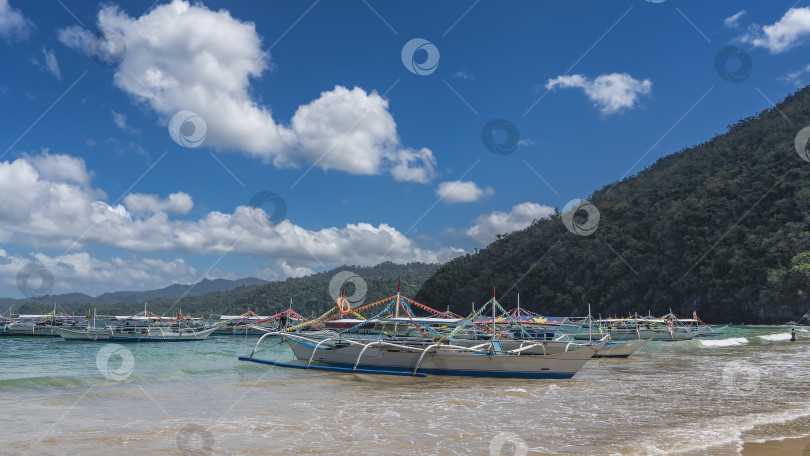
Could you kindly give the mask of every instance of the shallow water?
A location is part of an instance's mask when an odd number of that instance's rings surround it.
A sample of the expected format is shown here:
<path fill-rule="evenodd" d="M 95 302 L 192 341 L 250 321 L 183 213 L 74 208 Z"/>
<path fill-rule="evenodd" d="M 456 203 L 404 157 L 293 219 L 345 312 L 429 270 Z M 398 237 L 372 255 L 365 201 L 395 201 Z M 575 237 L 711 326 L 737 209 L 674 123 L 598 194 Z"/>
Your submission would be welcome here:
<path fill-rule="evenodd" d="M 1 454 L 170 455 L 347 454 L 530 454 L 534 455 L 657 454 L 717 455 L 736 454 L 742 441 L 810 435 L 810 374 L 807 361 L 810 347 L 810 332 L 798 331 L 799 341 L 789 342 L 789 327 L 732 327 L 719 337 L 685 342 L 653 342 L 626 360 L 591 361 L 571 380 L 511 380 L 430 376 L 425 379 L 376 375 L 340 374 L 283 369 L 237 361 L 237 355 L 248 355 L 258 338 L 226 336 L 199 342 L 111 345 L 103 343 L 67 342 L 57 338 L 0 338 L 0 406 Z M 286 345 L 267 346 L 256 357 L 285 361 L 293 358 Z"/>

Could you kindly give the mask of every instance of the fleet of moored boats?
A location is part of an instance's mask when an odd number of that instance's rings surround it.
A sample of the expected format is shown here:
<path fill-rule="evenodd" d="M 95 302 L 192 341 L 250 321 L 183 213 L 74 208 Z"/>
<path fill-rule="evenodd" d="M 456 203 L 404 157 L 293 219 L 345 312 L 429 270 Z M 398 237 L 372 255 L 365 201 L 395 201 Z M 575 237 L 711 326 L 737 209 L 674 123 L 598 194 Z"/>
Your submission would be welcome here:
<path fill-rule="evenodd" d="M 291 368 L 412 376 L 443 375 L 518 378 L 572 378 L 591 358 L 626 358 L 651 341 L 683 341 L 721 334 L 724 328 L 704 324 L 694 313 L 691 319 L 681 319 L 671 313 L 660 318 L 635 316 L 611 319 L 546 317 L 521 309 L 505 310 L 495 298 L 493 289 L 493 299 L 466 317 L 436 310 L 405 297 L 399 293 L 383 300 L 353 308 L 344 297 L 339 298 L 333 308 L 319 317 L 308 320 L 290 309 L 271 316 L 260 316 L 250 312 L 235 316 L 224 315 L 214 322 L 182 315 L 163 317 L 145 310 L 137 315 L 106 317 L 64 315 L 55 310 L 47 315 L 0 316 L 0 336 L 25 336 L 58 337 L 72 341 L 133 342 L 202 341 L 210 336 L 243 335 L 261 336 L 250 354 L 240 360 Z M 296 360 L 284 362 L 263 359 L 253 356 L 266 339 L 288 344 Z"/>

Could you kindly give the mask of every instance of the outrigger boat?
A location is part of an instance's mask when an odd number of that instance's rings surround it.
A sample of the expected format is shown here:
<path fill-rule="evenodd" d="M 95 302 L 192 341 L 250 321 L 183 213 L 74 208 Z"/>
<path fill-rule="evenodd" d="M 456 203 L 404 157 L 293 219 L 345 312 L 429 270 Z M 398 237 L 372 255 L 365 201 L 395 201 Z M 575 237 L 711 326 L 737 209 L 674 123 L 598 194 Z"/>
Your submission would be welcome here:
<path fill-rule="evenodd" d="M 521 348 L 528 342 L 540 340 L 545 341 L 538 346 L 528 350 L 528 354 L 552 354 L 566 351 L 570 349 L 570 344 L 577 341 L 570 335 L 562 331 L 560 327 L 570 321 L 565 317 L 552 317 L 544 316 L 520 308 L 520 296 L 517 295 L 517 308 L 496 318 L 496 322 L 503 323 L 515 322 L 518 324 L 507 326 L 515 328 L 514 332 L 511 336 L 512 340 L 500 338 L 501 345 L 512 349 Z M 608 343 L 598 350 L 594 358 L 626 358 L 648 343 L 649 339 L 642 340 L 613 342 L 609 339 Z M 589 338 L 588 343 L 592 344 L 596 340 L 600 340 L 605 335 L 595 338 Z M 584 339 L 574 344 L 575 345 L 582 345 Z M 479 320 L 479 323 L 487 324 L 486 320 Z"/>
<path fill-rule="evenodd" d="M 641 340 L 664 341 L 680 341 L 694 339 L 699 333 L 694 329 L 680 324 L 674 319 L 639 317 L 594 319 L 590 314 L 579 322 L 572 321 L 561 326 L 577 340 L 594 340 L 599 339 L 607 335 L 613 341 Z"/>
<path fill-rule="evenodd" d="M 9 325 L 13 323 L 13 321 L 11 318 L 4 316 L 0 313 L 0 334 L 4 333 Z"/>
<path fill-rule="evenodd" d="M 606 342 L 553 355 L 538 355 L 524 354 L 517 350 L 505 350 L 495 341 L 469 347 L 450 344 L 436 343 L 423 347 L 408 344 L 383 341 L 360 341 L 344 338 L 317 340 L 294 334 L 282 333 L 281 337 L 289 345 L 297 359 L 306 361 L 309 367 L 314 360 L 330 366 L 346 368 L 351 370 L 408 372 L 414 375 L 418 373 L 442 375 L 514 378 L 571 378 Z"/>
<path fill-rule="evenodd" d="M 89 329 L 83 331 L 60 328 L 55 329 L 57 334 L 66 340 L 101 341 L 132 342 L 151 342 L 204 340 L 213 332 L 213 328 L 199 330 L 189 327 L 176 329 L 160 326 L 130 328 L 118 326 L 109 326 L 105 328 Z"/>
<path fill-rule="evenodd" d="M 570 378 L 607 343 L 607 337 L 596 344 L 580 346 L 557 354 L 528 354 L 529 350 L 541 346 L 541 342 L 525 343 L 519 348 L 507 349 L 495 335 L 500 334 L 495 319 L 496 309 L 502 309 L 495 299 L 493 289 L 493 298 L 473 315 L 453 326 L 450 332 L 440 331 L 442 325 L 451 328 L 448 319 L 440 319 L 440 325 L 419 323 L 409 303 L 425 308 L 427 307 L 398 295 L 353 310 L 343 296 L 338 299 L 337 306 L 313 322 L 325 323 L 368 308 L 387 303 L 385 309 L 373 318 L 361 321 L 357 326 L 372 325 L 378 329 L 378 321 L 385 320 L 381 330 L 394 324 L 393 338 L 361 338 L 349 331 L 335 335 L 321 331 L 315 334 L 290 333 L 307 325 L 290 328 L 286 331 L 268 334 L 259 339 L 250 356 L 238 358 L 242 360 L 285 367 L 335 370 L 349 372 L 379 373 L 417 376 L 426 374 L 512 378 L 548 378 L 561 379 Z M 260 344 L 270 335 L 279 335 L 290 347 L 299 364 L 271 361 L 253 357 Z M 481 331 L 476 323 L 481 314 L 489 304 L 493 315 L 488 340 L 482 341 L 474 337 L 462 339 L 457 336 L 468 327 Z M 423 338 L 400 337 L 398 325 L 414 327 Z M 393 321 L 381 317 L 393 309 Z M 400 308 L 407 316 L 400 318 Z M 464 339 L 465 345 L 457 344 Z M 567 343 L 568 348 L 575 344 Z M 435 313 L 445 314 L 429 309 Z"/>
<path fill-rule="evenodd" d="M 252 327 L 262 322 L 267 320 L 271 317 L 265 316 L 260 316 L 251 311 L 248 311 L 240 315 L 220 315 L 220 321 L 214 324 L 214 335 L 255 335 L 259 336 L 264 334 L 268 331 Z"/>
<path fill-rule="evenodd" d="M 239 335 L 258 336 L 307 321 L 307 319 L 298 314 L 290 308 L 274 315 L 270 316 L 260 316 L 251 311 L 238 316 L 221 315 L 220 322 L 213 324 L 215 328 L 214 335 Z"/>
<path fill-rule="evenodd" d="M 70 329 L 62 327 L 55 329 L 56 334 L 66 340 L 133 342 L 159 342 L 204 340 L 213 332 L 215 328 L 200 328 L 193 324 L 193 320 L 179 313 L 177 318 L 161 317 L 145 310 L 141 314 L 129 317 L 116 317 L 113 323 L 102 327 L 96 326 L 94 315 L 93 325 L 83 330 Z"/>
<path fill-rule="evenodd" d="M 13 319 L 7 319 L 0 327 L 0 336 L 18 336 L 57 337 L 56 328 L 67 327 L 77 329 L 86 328 L 86 320 L 82 317 L 72 316 L 54 311 L 48 314 L 42 315 L 19 315 Z"/>
<path fill-rule="evenodd" d="M 723 332 L 729 325 L 718 326 L 714 327 L 703 322 L 697 315 L 696 311 L 693 311 L 692 319 L 685 319 L 677 317 L 670 310 L 670 313 L 660 318 L 668 321 L 673 320 L 676 324 L 696 331 L 696 337 L 709 337 L 721 335 Z"/>

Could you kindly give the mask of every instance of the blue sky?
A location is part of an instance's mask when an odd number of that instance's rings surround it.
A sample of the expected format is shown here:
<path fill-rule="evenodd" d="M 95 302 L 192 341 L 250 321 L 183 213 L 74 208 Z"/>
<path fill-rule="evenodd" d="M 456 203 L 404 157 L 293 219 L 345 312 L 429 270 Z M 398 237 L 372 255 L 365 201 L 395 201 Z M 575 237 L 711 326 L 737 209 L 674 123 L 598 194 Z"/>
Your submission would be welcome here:
<path fill-rule="evenodd" d="M 767 108 L 810 81 L 810 7 L 800 2 L 711 1 L 443 2 L 318 1 L 228 2 L 25 2 L 0 0 L 0 113 L 3 123 L 0 153 L 0 296 L 18 297 L 47 290 L 56 293 L 150 289 L 207 277 L 283 279 L 346 264 L 371 265 L 381 261 L 442 261 L 486 245 L 498 234 L 516 230 L 615 180 L 636 173 L 659 158 L 722 133 L 728 125 Z M 515 150 L 493 154 L 481 140 L 485 124 L 501 118 L 515 129 L 494 129 L 494 144 L 517 143 Z M 270 191 L 284 200 L 286 213 L 277 213 L 272 203 L 250 205 L 252 197 Z M 719 74 L 715 57 L 728 45 L 751 66 L 734 57 L 719 64 L 738 80 Z M 199 120 L 197 132 L 185 120 Z M 402 50 L 410 41 L 414 56 Z"/>

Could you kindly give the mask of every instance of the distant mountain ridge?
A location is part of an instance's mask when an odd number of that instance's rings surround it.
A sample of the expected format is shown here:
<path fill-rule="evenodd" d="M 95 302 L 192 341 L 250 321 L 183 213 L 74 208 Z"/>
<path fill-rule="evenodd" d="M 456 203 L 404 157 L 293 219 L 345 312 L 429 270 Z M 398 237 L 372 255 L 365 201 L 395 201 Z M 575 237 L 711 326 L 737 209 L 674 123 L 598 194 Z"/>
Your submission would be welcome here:
<path fill-rule="evenodd" d="M 232 280 L 224 279 L 220 278 L 211 280 L 205 279 L 195 284 L 190 285 L 176 284 L 160 289 L 139 292 L 135 291 L 122 291 L 102 294 L 96 297 L 95 301 L 101 303 L 122 303 L 127 304 L 146 301 L 158 298 L 179 298 L 184 295 L 195 296 L 211 292 L 226 291 L 241 287 L 260 285 L 268 283 L 268 281 L 253 277 L 243 278 L 244 279 Z"/>
<path fill-rule="evenodd" d="M 276 313 L 292 305 L 294 310 L 306 316 L 323 312 L 336 304 L 332 295 L 333 280 L 340 272 L 350 272 L 363 279 L 365 290 L 358 290 L 353 280 L 335 284 L 340 288 L 345 288 L 346 296 L 352 299 L 356 292 L 364 295 L 356 302 L 371 303 L 395 294 L 400 286 L 404 296 L 414 296 L 425 281 L 434 274 L 439 265 L 420 263 L 397 264 L 386 262 L 373 266 L 344 266 L 303 277 L 271 282 L 250 278 L 237 281 L 202 281 L 185 295 L 189 285 L 173 285 L 162 289 L 142 292 L 125 292 L 106 293 L 96 298 L 81 294 L 58 295 L 24 300 L 0 300 L 0 312 L 7 311 L 11 301 L 16 313 L 40 313 L 52 310 L 55 302 L 59 309 L 69 313 L 82 314 L 94 309 L 100 315 L 130 315 L 142 311 L 145 305 L 152 312 L 163 315 L 171 315 L 181 311 L 187 315 L 213 317 L 223 314 L 241 314 L 248 310 L 264 315 Z M 228 287 L 218 291 L 217 287 Z"/>
<path fill-rule="evenodd" d="M 35 298 L 24 298 L 20 299 L 8 298 L 0 298 L 0 312 L 6 312 L 9 307 L 15 308 L 32 301 L 37 301 L 43 304 L 62 306 L 71 306 L 87 304 L 128 304 L 141 303 L 161 298 L 177 299 L 185 295 L 190 296 L 195 296 L 207 293 L 232 290 L 236 288 L 260 285 L 268 283 L 268 281 L 252 277 L 235 280 L 219 279 L 205 279 L 195 284 L 174 284 L 160 289 L 141 291 L 121 291 L 104 293 L 94 297 L 81 293 L 70 293 L 44 296 Z"/>

